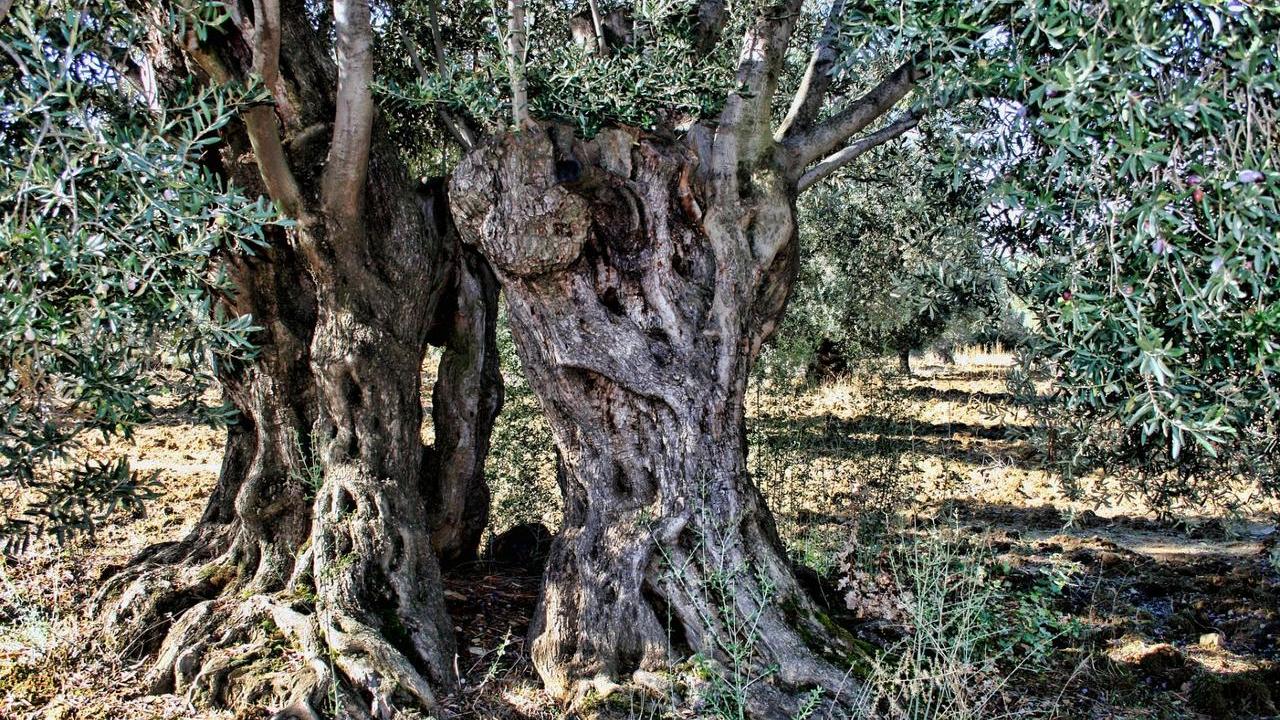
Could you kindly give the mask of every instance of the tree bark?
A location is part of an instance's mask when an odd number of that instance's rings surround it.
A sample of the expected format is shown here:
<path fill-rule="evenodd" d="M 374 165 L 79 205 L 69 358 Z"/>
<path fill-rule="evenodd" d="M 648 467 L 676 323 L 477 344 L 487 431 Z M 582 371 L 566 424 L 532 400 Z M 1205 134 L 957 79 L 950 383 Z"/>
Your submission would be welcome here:
<path fill-rule="evenodd" d="M 446 334 L 432 400 L 437 495 L 432 504 L 439 512 L 432 543 L 442 564 L 448 566 L 475 561 L 487 521 L 491 497 L 484 476 L 484 461 L 487 456 L 494 422 L 504 400 L 496 337 L 498 282 L 487 262 L 473 248 L 465 248 L 457 260 L 453 308 L 441 314 L 446 316 L 441 332 Z"/>
<path fill-rule="evenodd" d="M 438 564 L 432 549 L 426 453 L 421 441 L 422 409 L 419 378 L 428 338 L 446 284 L 437 259 L 451 229 L 442 188 L 418 198 L 409 184 L 393 147 L 378 144 L 371 155 L 363 223 L 357 226 L 325 224 L 324 236 L 303 240 L 311 246 L 310 270 L 317 284 L 318 318 L 310 356 L 321 408 L 314 439 L 325 477 L 315 502 L 309 575 L 318 597 L 318 625 L 345 678 L 363 695 L 372 697 L 370 713 L 376 717 L 402 706 L 435 707 L 434 688 L 452 688 L 453 630 L 444 608 Z"/>
<path fill-rule="evenodd" d="M 898 348 L 897 353 L 899 372 L 905 377 L 911 377 L 912 371 L 910 362 L 911 350 L 908 348 Z"/>
<path fill-rule="evenodd" d="M 765 718 L 792 712 L 799 692 L 818 686 L 835 694 L 843 688 L 854 645 L 830 625 L 796 580 L 766 505 L 746 470 L 744 398 L 750 366 L 781 315 L 797 265 L 794 189 L 769 162 L 734 187 L 712 131 L 696 126 L 683 143 L 621 130 L 605 130 L 589 143 L 572 137 L 570 129 L 552 125 L 498 138 L 472 152 L 455 171 L 449 190 L 460 233 L 488 257 L 502 281 L 514 338 L 530 382 L 549 420 L 562 461 L 561 484 L 565 502 L 564 528 L 554 543 L 531 633 L 532 660 L 550 692 L 563 700 L 582 698 L 589 688 L 606 693 L 637 670 L 655 670 L 693 650 L 729 678 L 736 678 L 749 715 Z"/>
<path fill-rule="evenodd" d="M 303 280 L 299 287 L 297 258 L 285 247 L 276 246 L 256 257 L 235 257 L 228 264 L 239 290 L 229 309 L 240 314 L 251 313 L 263 329 L 255 338 L 258 354 L 251 364 L 223 364 L 218 373 L 225 395 L 238 412 L 236 421 L 229 426 L 219 479 L 199 521 L 182 541 L 148 547 L 125 568 L 110 577 L 96 598 L 104 607 L 103 618 L 110 639 L 133 656 L 151 654 L 165 640 L 172 622 L 194 606 L 231 592 L 266 593 L 283 590 L 294 569 L 294 555 L 310 533 L 310 496 L 315 491 L 306 484 L 309 429 L 316 416 L 315 391 L 309 368 L 309 349 L 316 312 L 313 289 Z M 156 692 L 174 689 L 173 663 L 158 663 L 148 683 Z M 182 650 L 171 646 L 169 654 Z"/>
<path fill-rule="evenodd" d="M 282 243 L 256 259 L 238 259 L 236 312 L 251 312 L 264 331 L 255 339 L 259 352 L 253 363 L 223 373 L 224 390 L 240 413 L 229 434 L 221 475 L 203 516 L 183 542 L 147 549 L 108 581 L 97 597 L 108 636 L 132 657 L 155 656 L 146 681 L 152 692 L 179 692 L 200 705 L 235 708 L 262 705 L 281 710 L 281 717 L 384 717 L 395 708 L 436 706 L 438 690 L 454 686 L 452 626 L 444 610 L 438 565 L 432 548 L 432 507 L 426 498 L 444 492 L 421 440 L 420 368 L 435 307 L 450 284 L 447 279 L 420 277 L 422 292 L 405 294 L 403 316 L 378 311 L 399 283 L 373 280 L 361 269 L 360 287 L 333 264 L 322 273 L 301 272 L 301 259 Z M 398 220 L 376 218 L 369 233 L 403 243 L 453 242 L 441 194 L 419 198 L 412 191 L 392 205 Z M 300 650 L 303 662 L 281 680 L 281 639 Z M 427 254 L 416 272 L 439 273 Z M 472 483 L 474 476 L 460 470 L 453 479 Z M 383 246 L 379 257 L 394 257 L 399 251 Z M 397 177 L 374 161 L 381 178 Z"/>
<path fill-rule="evenodd" d="M 197 704 L 237 708 L 266 705 L 283 717 L 390 718 L 401 710 L 436 708 L 438 692 L 454 688 L 454 642 L 433 545 L 456 555 L 473 554 L 487 509 L 481 466 L 501 393 L 493 341 L 495 285 L 483 260 L 458 244 L 441 181 L 422 185 L 411 179 L 374 115 L 361 116 L 358 61 L 370 61 L 360 41 L 360 7 L 344 7 L 339 54 L 355 57 L 338 73 L 327 36 L 312 28 L 300 3 L 283 10 L 266 0 L 242 16 L 210 32 L 207 42 L 165 37 L 169 23 L 157 21 L 149 51 L 163 82 L 194 75 L 208 82 L 244 81 L 250 72 L 262 73 L 278 104 L 249 108 L 209 159 L 212 168 L 250 192 L 269 194 L 296 222 L 292 229 L 274 229 L 269 248 L 252 256 L 232 253 L 226 262 L 237 284 L 230 311 L 254 316 L 258 353 L 252 362 L 220 371 L 227 396 L 241 414 L 230 429 L 220 478 L 202 518 L 183 541 L 148 549 L 108 579 L 96 598 L 108 637 L 133 657 L 155 656 L 147 677 L 152 691 L 179 691 Z M 437 462 L 422 442 L 421 363 L 431 340 L 446 342 L 439 420 L 444 429 Z M 283 48 L 279 68 L 262 63 L 259 50 L 273 40 Z M 459 497 L 463 513 L 448 514 Z"/>

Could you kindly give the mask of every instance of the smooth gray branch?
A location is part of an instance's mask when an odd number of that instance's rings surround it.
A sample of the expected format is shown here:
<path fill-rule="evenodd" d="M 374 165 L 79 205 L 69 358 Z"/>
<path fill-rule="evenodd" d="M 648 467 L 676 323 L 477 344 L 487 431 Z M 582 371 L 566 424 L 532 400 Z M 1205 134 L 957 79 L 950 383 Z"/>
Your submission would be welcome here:
<path fill-rule="evenodd" d="M 803 169 L 816 160 L 832 153 L 849 139 L 887 113 L 913 89 L 923 74 L 917 56 L 903 63 L 874 87 L 827 120 L 786 140 L 784 144 L 793 157 L 793 167 Z"/>
<path fill-rule="evenodd" d="M 372 95 L 373 63 L 369 3 L 365 0 L 334 0 L 334 20 L 338 73 L 333 136 L 322 184 L 322 200 L 328 219 L 344 229 L 356 228 L 363 207 L 364 187 L 367 177 L 375 108 Z"/>
<path fill-rule="evenodd" d="M 821 181 L 840 168 L 851 163 L 867 151 L 899 136 L 918 125 L 921 116 L 920 112 L 912 111 L 895 121 L 878 130 L 863 137 L 825 158 L 802 175 L 797 184 L 798 191 L 802 192 L 814 184 Z"/>
<path fill-rule="evenodd" d="M 775 139 L 781 143 L 793 130 L 807 129 L 816 117 L 832 83 L 831 74 L 838 52 L 835 41 L 838 36 L 845 9 L 845 0 L 833 0 L 832 6 L 801 82 L 794 97 L 787 115 L 775 133 Z"/>

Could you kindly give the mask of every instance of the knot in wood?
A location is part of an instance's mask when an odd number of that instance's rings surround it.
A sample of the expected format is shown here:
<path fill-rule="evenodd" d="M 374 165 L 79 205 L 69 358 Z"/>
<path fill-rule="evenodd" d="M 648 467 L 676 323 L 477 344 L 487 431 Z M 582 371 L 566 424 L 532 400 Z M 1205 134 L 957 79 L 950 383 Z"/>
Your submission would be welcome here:
<path fill-rule="evenodd" d="M 531 131 L 506 136 L 473 152 L 459 165 L 450 184 L 456 222 L 465 241 L 474 245 L 503 273 L 521 277 L 542 275 L 570 266 L 580 255 L 591 228 L 591 214 L 587 201 L 562 185 L 562 175 L 581 173 L 580 167 L 569 168 L 563 159 L 557 161 L 550 140 L 542 133 Z"/>

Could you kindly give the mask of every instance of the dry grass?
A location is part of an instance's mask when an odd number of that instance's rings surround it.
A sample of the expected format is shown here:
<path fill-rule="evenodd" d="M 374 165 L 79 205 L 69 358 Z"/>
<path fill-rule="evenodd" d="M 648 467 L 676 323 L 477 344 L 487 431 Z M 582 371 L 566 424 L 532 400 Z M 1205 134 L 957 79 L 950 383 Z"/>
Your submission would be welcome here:
<path fill-rule="evenodd" d="M 1006 429 L 1026 423 L 1025 412 L 1010 401 L 1002 378 L 1008 355 L 961 350 L 953 367 L 925 357 L 911 380 L 873 372 L 820 388 L 754 386 L 749 397 L 752 470 L 777 512 L 780 528 L 795 556 L 833 581 L 850 572 L 850 547 L 877 561 L 878 546 L 892 529 L 883 511 L 896 511 L 898 523 L 933 517 L 969 542 L 978 542 L 1001 568 L 1002 591 L 990 602 L 1015 604 L 1056 573 L 1072 577 L 1067 589 L 1035 606 L 1061 620 L 1074 619 L 1087 629 L 1083 636 L 1053 646 L 1060 661 L 1028 674 L 1006 666 L 968 679 L 999 691 L 1002 711 L 1061 717 L 1214 717 L 1215 703 L 1246 695 L 1261 709 L 1263 691 L 1275 684 L 1280 625 L 1280 577 L 1267 559 L 1261 536 L 1274 527 L 1278 505 L 1240 493 L 1241 507 L 1230 513 L 1214 508 L 1183 509 L 1180 525 L 1170 525 L 1136 499 L 1116 493 L 1101 507 L 1067 497 L 1024 444 L 1006 437 Z M 138 697 L 139 668 L 99 648 L 85 604 L 102 574 L 150 543 L 178 538 L 192 525 L 217 474 L 223 434 L 172 416 L 138 431 L 132 443 L 92 449 L 100 457 L 126 452 L 140 469 L 157 471 L 162 494 L 143 517 L 117 517 L 96 533 L 60 547 L 46 541 L 0 563 L 0 718 L 224 718 L 230 715 L 190 708 L 178 697 Z M 538 581 L 480 569 L 449 581 L 448 603 L 460 630 L 460 670 L 466 682 L 453 707 L 462 717 L 563 717 L 538 689 L 523 643 Z M 497 530 L 525 520 L 553 523 L 558 511 L 549 435 L 526 389 L 516 385 L 498 427 L 491 470 Z M 1137 665 L 1108 657 L 1108 649 L 1134 641 L 1169 644 L 1187 660 L 1181 683 L 1169 685 Z M 597 710 L 612 717 L 693 717 L 695 711 L 640 694 Z M 906 665 L 881 665 L 881 692 L 898 692 L 921 680 Z M 858 625 L 857 632 L 881 641 L 894 634 L 885 622 Z M 956 645 L 922 650 L 916 669 L 950 653 L 965 649 Z M 1202 645 L 1199 637 L 1216 628 L 1225 640 L 1217 645 Z M 898 566 L 897 586 L 921 580 Z M 1003 677 L 1022 672 L 1013 698 Z M 1201 715 L 1188 707 L 1201 701 Z M 1108 477 L 1094 478 L 1105 490 Z"/>

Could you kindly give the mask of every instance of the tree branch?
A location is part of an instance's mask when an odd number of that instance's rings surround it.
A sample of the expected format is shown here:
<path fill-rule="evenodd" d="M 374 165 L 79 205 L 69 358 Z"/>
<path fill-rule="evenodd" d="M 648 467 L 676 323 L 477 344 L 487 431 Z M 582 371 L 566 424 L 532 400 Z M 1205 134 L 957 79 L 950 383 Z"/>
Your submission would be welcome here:
<path fill-rule="evenodd" d="M 429 28 L 432 36 L 437 71 L 447 80 L 452 80 L 452 74 L 446 61 L 444 50 L 444 45 L 439 25 L 439 8 L 440 0 L 429 0 L 427 7 L 428 11 Z"/>
<path fill-rule="evenodd" d="M 766 149 L 773 147 L 770 117 L 773 97 L 794 26 L 803 0 L 783 0 L 765 9 L 744 37 L 736 75 L 738 89 L 731 93 L 721 113 L 716 136 L 718 171 L 722 173 L 742 163 L 753 164 Z"/>
<path fill-rule="evenodd" d="M 591 16 L 598 49 L 598 54 L 603 57 L 609 55 L 609 47 L 604 33 L 604 29 L 598 4 L 596 0 L 588 0 L 588 3 Z"/>
<path fill-rule="evenodd" d="M 475 145 L 475 138 L 471 129 L 464 120 L 457 117 L 441 103 L 437 103 L 437 113 L 442 122 L 463 148 L 470 151 Z M 406 36 L 402 36 L 402 42 L 416 72 L 425 83 L 430 77 L 430 72 L 422 62 L 417 48 L 411 39 Z M 448 78 L 447 71 L 440 66 L 441 59 L 439 46 L 437 46 L 437 67 L 442 77 Z"/>
<path fill-rule="evenodd" d="M 824 179 L 840 168 L 851 163 L 867 151 L 899 136 L 917 126 L 921 116 L 918 112 L 912 111 L 895 121 L 878 130 L 863 137 L 824 159 L 801 176 L 797 184 L 797 191 L 801 192 Z"/>
<path fill-rule="evenodd" d="M 272 107 L 267 105 L 254 105 L 244 112 L 243 118 L 256 163 L 269 196 L 279 207 L 286 217 L 305 222 L 306 210 L 298 184 L 291 170 L 283 148 L 276 115 Z M 201 47 L 192 32 L 187 39 L 187 50 L 199 66 L 217 83 L 226 84 L 232 81 L 232 74 L 215 54 Z M 253 42 L 254 67 L 263 64 L 278 67 L 278 35 L 273 49 L 271 45 L 258 45 L 258 41 L 271 38 L 269 34 L 263 35 L 252 29 L 250 38 Z M 260 14 L 259 23 L 279 23 L 278 5 L 272 3 L 276 11 L 274 19 Z M 269 62 L 259 60 L 259 55 L 273 51 L 277 59 Z M 251 30 L 242 24 L 242 29 Z"/>
<path fill-rule="evenodd" d="M 253 52 L 253 70 L 261 76 L 275 103 L 275 111 L 265 105 L 252 108 L 246 113 L 245 122 L 258 166 L 269 194 L 290 218 L 301 219 L 305 212 L 301 192 L 285 155 L 275 113 L 286 127 L 294 115 L 288 101 L 288 96 L 280 78 L 279 69 L 280 41 L 280 6 L 278 0 L 254 0 L 255 17 L 251 36 Z"/>
<path fill-rule="evenodd" d="M 795 129 L 807 129 L 816 117 L 832 82 L 831 71 L 838 52 L 834 42 L 838 35 L 845 8 L 845 0 L 833 0 L 832 6 L 805 73 L 794 97 L 788 113 L 774 135 L 776 141 L 781 142 Z"/>
<path fill-rule="evenodd" d="M 286 216 L 296 220 L 303 220 L 306 213 L 300 189 L 291 170 L 282 145 L 274 112 L 267 106 L 256 106 L 246 111 L 244 121 L 258 167 L 269 195 L 278 205 Z"/>
<path fill-rule="evenodd" d="M 532 125 L 528 105 L 525 71 L 525 54 L 527 30 L 524 9 L 524 0 L 508 0 L 509 16 L 507 43 L 507 61 L 512 97 L 512 107 L 513 121 L 517 128 L 522 130 Z"/>
<path fill-rule="evenodd" d="M 793 156 L 794 168 L 802 169 L 819 158 L 829 154 L 854 135 L 868 126 L 891 109 L 912 90 L 923 74 L 919 67 L 921 56 L 917 55 L 901 65 L 865 94 L 851 103 L 833 117 L 817 126 L 787 140 L 784 144 Z"/>
<path fill-rule="evenodd" d="M 279 62 L 281 38 L 279 0 L 254 0 L 254 23 L 252 31 L 253 63 L 253 71 L 262 77 L 264 85 L 272 95 L 281 118 L 286 128 L 294 122 L 295 116 L 279 75 Z"/>
<path fill-rule="evenodd" d="M 329 219 L 345 229 L 352 229 L 363 210 L 364 188 L 367 177 L 374 113 L 371 85 L 373 77 L 372 36 L 368 0 L 334 0 L 334 22 L 338 71 L 333 136 L 322 182 L 322 202 Z"/>

